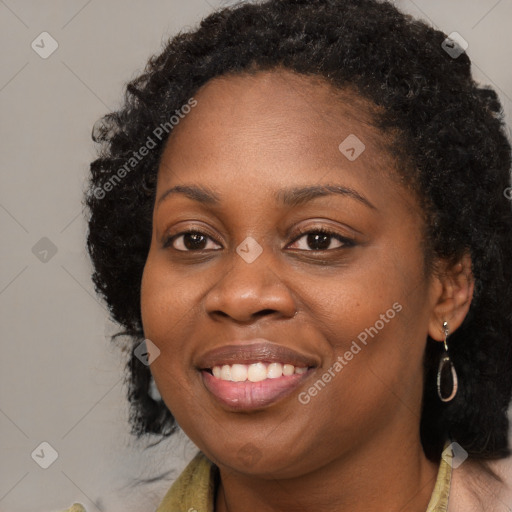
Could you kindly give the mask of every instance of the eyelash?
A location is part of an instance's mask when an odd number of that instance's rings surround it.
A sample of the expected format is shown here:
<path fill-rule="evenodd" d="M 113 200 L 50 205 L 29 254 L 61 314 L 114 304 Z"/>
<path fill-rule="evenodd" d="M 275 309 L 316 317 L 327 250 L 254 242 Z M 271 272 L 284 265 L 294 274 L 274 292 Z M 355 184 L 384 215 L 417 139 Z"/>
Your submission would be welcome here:
<path fill-rule="evenodd" d="M 356 245 L 356 243 L 353 239 L 347 238 L 333 231 L 331 231 L 325 228 L 306 228 L 304 229 L 299 229 L 297 234 L 291 243 L 295 243 L 305 235 L 310 234 L 322 234 L 334 238 L 340 242 L 343 246 L 332 249 L 302 250 L 297 249 L 304 252 L 329 252 L 341 249 L 352 247 Z M 191 230 L 184 231 L 177 234 L 166 237 L 163 242 L 163 248 L 167 248 L 172 247 L 174 240 L 181 236 L 188 234 L 192 234 L 203 235 L 217 243 L 218 243 L 214 238 L 203 232 L 198 230 L 190 229 Z M 174 249 L 177 251 L 182 253 L 193 252 L 201 252 L 206 249 L 194 250 L 186 250 Z"/>
<path fill-rule="evenodd" d="M 328 236 L 336 239 L 343 244 L 342 246 L 334 249 L 318 250 L 311 250 L 306 252 L 328 251 L 332 251 L 343 248 L 352 247 L 355 245 L 355 240 L 345 237 L 334 231 L 329 230 L 325 228 L 299 228 L 298 232 L 294 238 L 293 242 L 295 242 L 307 234 L 320 234 Z"/>

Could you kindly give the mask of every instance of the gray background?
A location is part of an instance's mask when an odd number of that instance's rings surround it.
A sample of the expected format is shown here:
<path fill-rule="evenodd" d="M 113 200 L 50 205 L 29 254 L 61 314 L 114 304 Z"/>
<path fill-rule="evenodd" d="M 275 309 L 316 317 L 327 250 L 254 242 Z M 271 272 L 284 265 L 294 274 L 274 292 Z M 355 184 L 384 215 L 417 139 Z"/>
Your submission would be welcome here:
<path fill-rule="evenodd" d="M 3 61 L 0 71 L 0 125 L 2 184 L 0 191 L 0 224 L 2 231 L 0 281 L 0 320 L 2 327 L 2 352 L 0 360 L 0 512 L 58 511 L 79 500 L 91 511 L 154 511 L 173 479 L 193 455 L 195 449 L 182 434 L 147 451 L 129 435 L 122 369 L 124 360 L 121 353 L 106 340 L 117 328 L 108 319 L 104 306 L 96 299 L 90 279 L 91 268 L 84 249 L 86 228 L 81 209 L 82 191 L 94 149 L 90 136 L 92 125 L 103 113 L 120 105 L 124 84 L 142 70 L 149 56 L 159 51 L 163 41 L 181 29 L 193 28 L 201 18 L 225 3 L 208 0 L 154 0 L 148 1 L 88 0 L 0 0 L 0 39 Z M 512 78 L 510 56 L 512 41 L 512 0 L 402 0 L 395 4 L 447 32 L 458 31 L 469 43 L 468 53 L 473 61 L 475 78 L 498 89 L 509 121 L 512 117 Z M 45 30 L 58 42 L 58 50 L 45 60 L 31 48 L 31 43 Z M 46 470 L 38 466 L 30 454 L 45 440 L 57 451 L 58 459 Z M 173 469 L 167 480 L 145 486 L 133 486 L 132 478 L 148 478 Z"/>

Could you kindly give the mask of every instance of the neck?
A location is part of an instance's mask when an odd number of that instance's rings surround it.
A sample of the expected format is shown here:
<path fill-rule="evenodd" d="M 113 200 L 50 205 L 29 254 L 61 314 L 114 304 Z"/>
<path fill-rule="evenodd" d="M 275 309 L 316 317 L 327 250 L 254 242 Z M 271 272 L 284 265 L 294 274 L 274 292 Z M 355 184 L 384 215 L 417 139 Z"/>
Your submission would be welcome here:
<path fill-rule="evenodd" d="M 380 439 L 362 446 L 310 473 L 287 479 L 272 479 L 249 476 L 220 467 L 220 479 L 215 508 L 215 512 L 302 512 L 306 510 L 328 510 L 334 512 L 357 512 L 383 510 L 390 512 L 425 512 L 436 481 L 438 465 L 429 461 L 425 456 L 418 438 L 408 440 L 395 435 L 395 443 L 383 443 Z"/>

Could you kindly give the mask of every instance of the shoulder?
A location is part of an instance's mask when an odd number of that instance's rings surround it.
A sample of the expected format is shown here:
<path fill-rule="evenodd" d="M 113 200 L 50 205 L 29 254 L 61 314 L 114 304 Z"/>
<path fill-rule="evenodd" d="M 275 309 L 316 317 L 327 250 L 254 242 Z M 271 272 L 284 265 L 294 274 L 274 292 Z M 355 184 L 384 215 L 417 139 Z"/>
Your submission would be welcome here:
<path fill-rule="evenodd" d="M 61 512 L 87 512 L 83 505 L 79 503 L 74 503 L 72 506 L 67 509 L 66 509 Z"/>
<path fill-rule="evenodd" d="M 217 472 L 216 467 L 202 452 L 198 452 L 197 454 L 174 482 L 157 509 L 157 512 L 174 512 L 181 509 L 185 511 L 198 510 L 213 511 L 214 507 L 214 499 L 217 482 Z"/>
<path fill-rule="evenodd" d="M 459 467 L 453 469 L 448 512 L 510 512 L 512 508 L 512 456 L 500 460 L 482 462 L 468 459 Z M 493 472 L 497 477 L 493 476 Z"/>

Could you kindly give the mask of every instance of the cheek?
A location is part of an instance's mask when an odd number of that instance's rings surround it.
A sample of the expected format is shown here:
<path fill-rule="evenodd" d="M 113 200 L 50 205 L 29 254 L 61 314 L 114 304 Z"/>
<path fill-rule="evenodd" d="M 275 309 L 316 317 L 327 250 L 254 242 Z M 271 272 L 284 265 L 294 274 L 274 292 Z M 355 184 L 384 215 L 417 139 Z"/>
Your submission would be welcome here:
<path fill-rule="evenodd" d="M 161 281 L 158 277 L 158 267 L 152 264 L 148 258 L 143 274 L 141 285 L 141 314 L 144 333 L 146 338 L 153 340 L 157 338 L 156 334 L 164 327 L 166 317 L 165 312 L 171 305 L 168 291 Z"/>
<path fill-rule="evenodd" d="M 194 306 L 193 292 L 195 288 L 189 279 L 181 278 L 162 257 L 157 254 L 150 252 L 143 273 L 141 284 L 141 313 L 144 333 L 147 338 L 157 340 L 163 337 L 165 332 L 169 333 L 169 329 L 176 325 L 179 320 L 184 319 Z"/>
<path fill-rule="evenodd" d="M 317 393 L 311 389 L 321 409 L 328 415 L 334 400 L 347 411 L 351 410 L 352 419 L 348 422 L 355 426 L 359 423 L 352 418 L 377 414 L 378 410 L 388 413 L 406 404 L 411 410 L 417 410 L 422 388 L 422 357 L 424 350 L 428 323 L 427 284 L 422 273 L 421 253 L 411 248 L 407 257 L 398 258 L 393 251 L 378 254 L 367 251 L 368 258 L 359 266 L 323 283 L 322 291 L 317 288 L 313 317 L 318 330 L 323 331 L 331 356 L 326 359 L 320 378 L 324 377 L 329 383 Z M 346 425 L 337 425 L 347 427 L 347 417 L 337 416 L 337 420 Z M 313 289 L 314 283 L 305 281 L 304 290 Z"/>
<path fill-rule="evenodd" d="M 400 316 L 397 310 L 403 308 L 403 298 L 407 293 L 407 282 L 401 276 L 402 269 L 398 273 L 379 248 L 365 251 L 364 257 L 352 266 L 332 274 L 330 277 L 314 278 L 310 276 L 301 276 L 300 289 L 295 292 L 304 299 L 308 314 L 307 321 L 315 325 L 318 330 L 322 332 L 332 347 L 338 353 L 350 349 L 351 341 L 358 339 L 363 343 L 389 331 Z M 410 275 L 409 282 L 417 277 Z"/>
<path fill-rule="evenodd" d="M 144 334 L 145 338 L 151 340 L 158 348 L 160 352 L 158 356 L 151 365 L 151 370 L 163 399 L 166 401 L 167 387 L 173 387 L 173 382 L 179 378 L 179 372 L 182 371 L 183 345 L 180 341 L 182 338 L 179 333 L 180 321 L 183 323 L 190 308 L 183 300 L 182 290 L 177 286 L 178 280 L 169 278 L 167 269 L 154 258 L 150 253 L 144 269 L 141 285 L 141 314 Z"/>
<path fill-rule="evenodd" d="M 144 336 L 155 344 L 160 351 L 150 368 L 163 399 L 169 409 L 180 408 L 184 402 L 190 399 L 192 379 L 197 378 L 191 366 L 191 349 L 186 341 L 193 336 L 199 298 L 197 294 L 200 293 L 199 287 L 188 278 L 178 274 L 159 253 L 149 253 L 141 281 L 141 312 Z"/>

